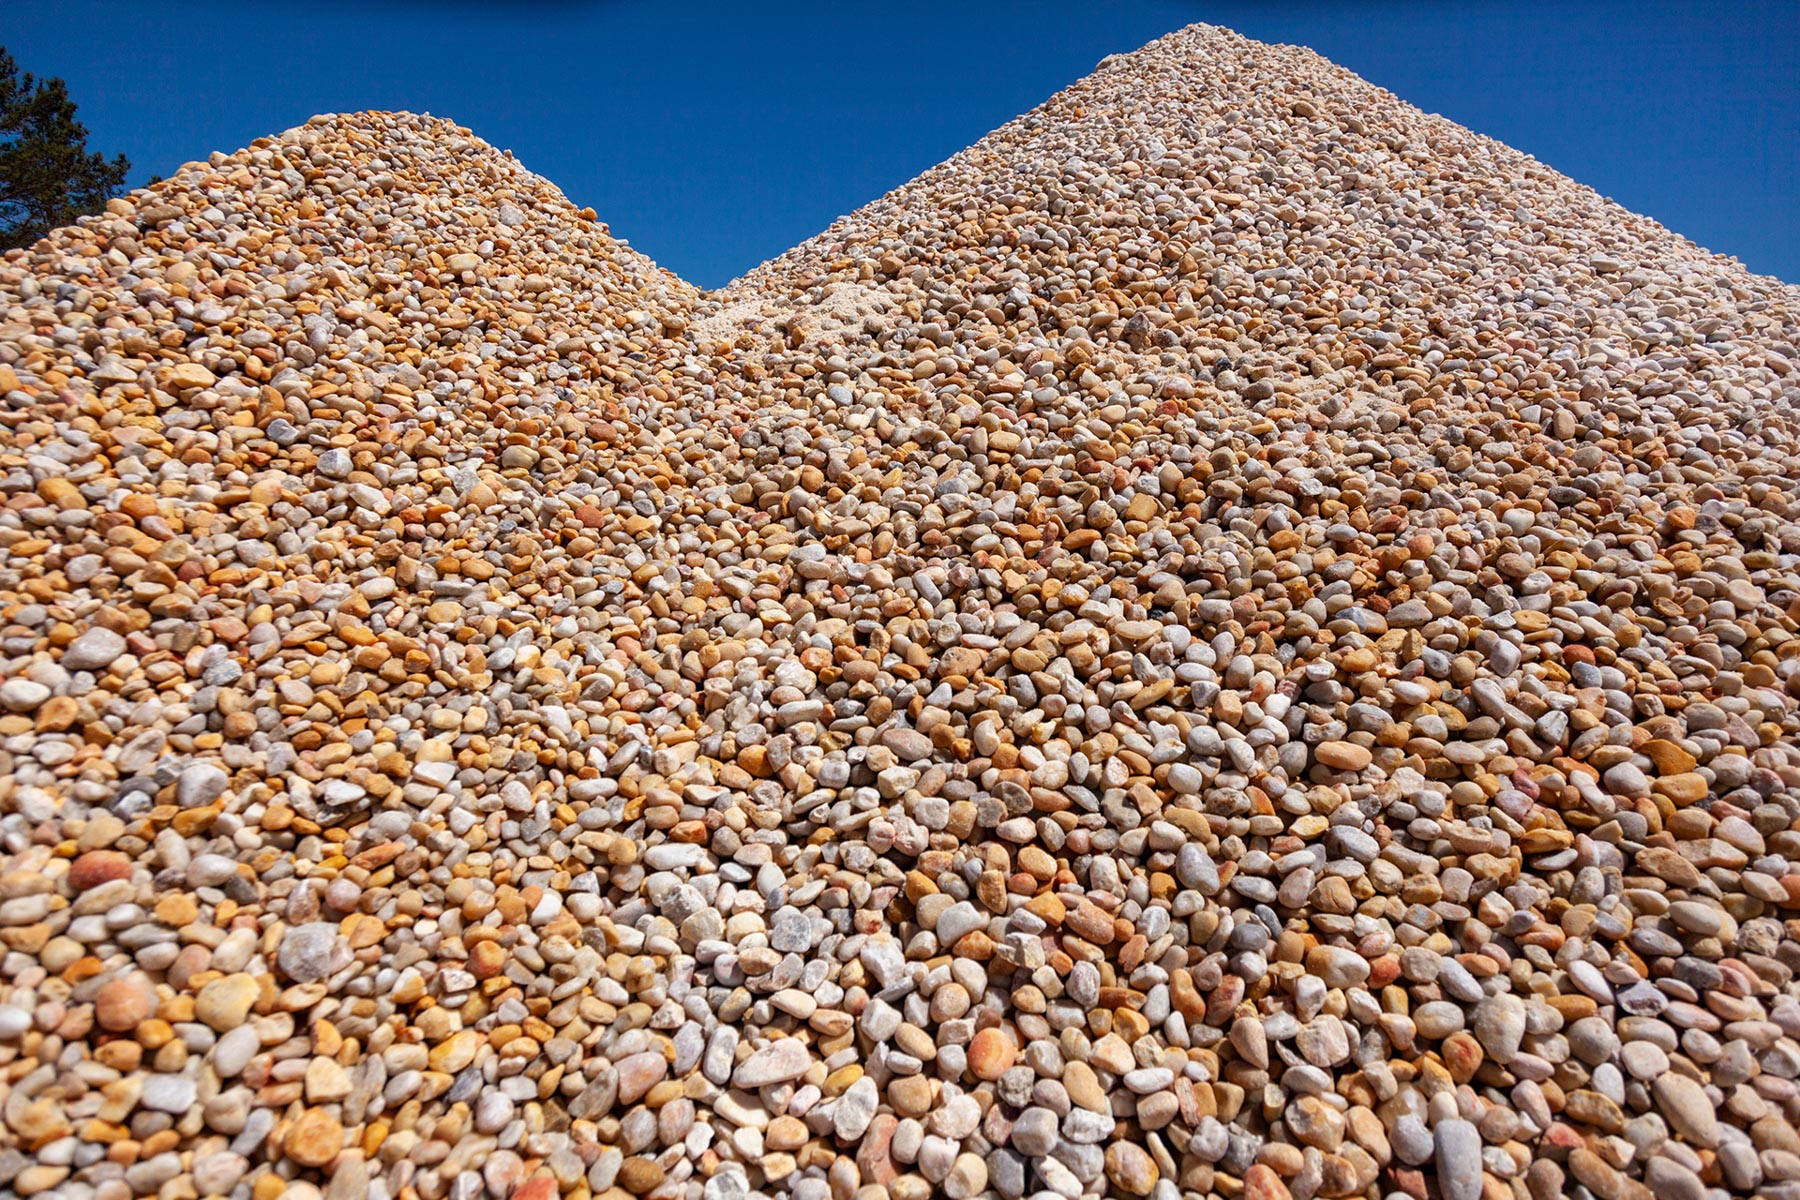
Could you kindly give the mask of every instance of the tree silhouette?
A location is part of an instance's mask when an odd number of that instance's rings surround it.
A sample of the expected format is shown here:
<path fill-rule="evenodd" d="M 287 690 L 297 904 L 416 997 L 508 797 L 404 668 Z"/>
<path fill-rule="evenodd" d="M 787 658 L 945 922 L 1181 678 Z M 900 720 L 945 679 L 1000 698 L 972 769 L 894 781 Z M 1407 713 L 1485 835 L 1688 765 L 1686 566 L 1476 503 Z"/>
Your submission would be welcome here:
<path fill-rule="evenodd" d="M 130 165 L 122 155 L 110 160 L 86 148 L 87 130 L 76 119 L 76 109 L 61 79 L 40 80 L 21 70 L 6 49 L 0 47 L 0 249 L 23 246 L 82 215 L 99 210 L 107 200 L 121 190 Z"/>

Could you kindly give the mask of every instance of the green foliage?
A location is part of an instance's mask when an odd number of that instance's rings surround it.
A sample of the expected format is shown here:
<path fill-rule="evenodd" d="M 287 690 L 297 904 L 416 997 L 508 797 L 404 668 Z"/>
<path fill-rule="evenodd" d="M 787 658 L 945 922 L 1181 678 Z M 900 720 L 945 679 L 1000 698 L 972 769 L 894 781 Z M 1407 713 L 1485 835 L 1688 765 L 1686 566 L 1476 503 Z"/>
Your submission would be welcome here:
<path fill-rule="evenodd" d="M 110 160 L 86 148 L 87 130 L 76 119 L 76 109 L 61 79 L 40 80 L 20 71 L 12 56 L 0 47 L 0 249 L 23 246 L 82 215 L 96 211 L 121 190 L 130 165 L 122 155 Z"/>

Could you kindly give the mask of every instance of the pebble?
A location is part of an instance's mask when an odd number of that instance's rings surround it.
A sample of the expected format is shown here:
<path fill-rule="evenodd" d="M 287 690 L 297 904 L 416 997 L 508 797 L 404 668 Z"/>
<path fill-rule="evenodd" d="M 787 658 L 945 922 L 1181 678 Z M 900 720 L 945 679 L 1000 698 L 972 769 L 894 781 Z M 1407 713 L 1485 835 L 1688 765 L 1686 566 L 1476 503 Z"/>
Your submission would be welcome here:
<path fill-rule="evenodd" d="M 154 987 L 148 978 L 139 973 L 108 981 L 99 988 L 94 997 L 94 1015 L 101 1028 L 114 1032 L 130 1032 L 156 1012 L 156 996 Z"/>
<path fill-rule="evenodd" d="M 813 1062 L 803 1042 L 793 1039 L 782 1039 L 754 1053 L 737 1067 L 731 1080 L 735 1086 L 742 1088 L 755 1088 L 799 1078 Z"/>
<path fill-rule="evenodd" d="M 992 1082 L 1000 1079 L 1012 1066 L 1016 1058 L 1017 1048 L 1010 1037 L 999 1028 L 985 1028 L 976 1033 L 968 1048 L 968 1071 L 978 1079 Z"/>
<path fill-rule="evenodd" d="M 242 1025 L 261 994 L 260 985 L 254 977 L 247 974 L 239 973 L 215 979 L 203 986 L 195 997 L 194 1012 L 199 1019 L 218 1032 L 226 1033 Z"/>
<path fill-rule="evenodd" d="M 983 1158 L 973 1153 L 964 1153 L 956 1156 L 942 1182 L 944 1194 L 952 1200 L 966 1200 L 979 1195 L 986 1189 L 989 1179 L 989 1170 Z"/>
<path fill-rule="evenodd" d="M 660 1052 L 647 1051 L 623 1057 L 616 1065 L 619 1102 L 633 1104 L 667 1076 L 669 1063 Z"/>
<path fill-rule="evenodd" d="M 1056 1113 L 1046 1107 L 1031 1107 L 1021 1113 L 1013 1124 L 1011 1135 L 1011 1146 L 1021 1154 L 1031 1157 L 1040 1157 L 1051 1152 L 1058 1143 L 1059 1122 Z"/>
<path fill-rule="evenodd" d="M 248 1066 L 250 1061 L 261 1048 L 261 1040 L 253 1026 L 241 1024 L 222 1033 L 212 1051 L 214 1070 L 223 1078 L 232 1078 L 240 1074 Z"/>
<path fill-rule="evenodd" d="M 25 713 L 34 710 L 50 699 L 52 692 L 48 686 L 33 680 L 13 678 L 0 683 L 0 705 L 13 713 Z"/>
<path fill-rule="evenodd" d="M 878 1112 L 879 1090 L 872 1077 L 864 1076 L 853 1082 L 840 1098 L 833 1114 L 833 1130 L 837 1137 L 848 1143 L 855 1143 L 866 1132 Z"/>
<path fill-rule="evenodd" d="M 447 121 L 393 112 L 328 117 L 197 162 L 0 261 L 0 1062 L 9 1086 L 0 1186 L 22 1194 L 674 1198 L 1252 1197 L 1774 1194 L 1800 1176 L 1795 915 L 1800 908 L 1799 305 L 1794 294 L 1305 53 L 1198 26 L 1122 56 L 956 158 L 716 292 L 664 273 L 515 160 Z"/>
<path fill-rule="evenodd" d="M 986 925 L 988 921 L 972 903 L 964 901 L 952 905 L 938 916 L 935 928 L 940 946 L 952 947 L 965 936 Z"/>
<path fill-rule="evenodd" d="M 70 671 L 99 671 L 110 667 L 126 653 L 127 643 L 124 637 L 112 629 L 96 626 L 84 632 L 64 649 L 60 662 L 63 668 Z"/>
<path fill-rule="evenodd" d="M 1528 1027 L 1528 1016 L 1525 1003 L 1508 992 L 1491 996 L 1485 996 L 1475 1004 L 1470 1025 L 1488 1057 L 1501 1065 L 1509 1063 L 1518 1054 Z"/>
<path fill-rule="evenodd" d="M 138 1103 L 147 1110 L 180 1115 L 185 1114 L 194 1104 L 197 1094 L 197 1084 L 193 1078 L 181 1075 L 161 1074 L 152 1074 L 144 1081 Z"/>
<path fill-rule="evenodd" d="M 1658 1109 L 1667 1119 L 1672 1130 L 1686 1141 L 1708 1148 L 1716 1147 L 1720 1139 L 1720 1129 L 1714 1104 L 1700 1085 L 1689 1077 L 1670 1071 L 1652 1080 L 1651 1089 Z"/>
<path fill-rule="evenodd" d="M 297 983 L 314 983 L 330 975 L 341 949 L 338 926 L 329 923 L 319 922 L 292 927 L 282 939 L 276 960 L 282 971 Z"/>
<path fill-rule="evenodd" d="M 1131 1142 L 1118 1141 L 1110 1144 L 1104 1153 L 1106 1178 L 1123 1193 L 1139 1196 L 1148 1195 L 1158 1179 L 1159 1172 L 1151 1156 L 1141 1147 Z"/>
<path fill-rule="evenodd" d="M 197 1190 L 204 1195 L 228 1195 L 249 1169 L 249 1162 L 244 1156 L 228 1151 L 220 1151 L 197 1157 L 192 1164 L 192 1180 Z"/>
<path fill-rule="evenodd" d="M 1328 741 L 1320 744 L 1314 751 L 1319 762 L 1334 769 L 1348 771 L 1360 771 L 1368 767 L 1373 760 L 1372 752 L 1367 748 L 1347 741 Z"/>
<path fill-rule="evenodd" d="M 1351 950 L 1331 945 L 1318 945 L 1308 952 L 1306 963 L 1307 969 L 1318 976 L 1328 987 L 1340 989 L 1358 986 L 1370 976 L 1370 965 L 1367 959 Z"/>
<path fill-rule="evenodd" d="M 1453 1118 L 1439 1121 L 1433 1129 L 1434 1163 L 1436 1174 L 1444 1200 L 1478 1200 L 1483 1191 L 1482 1138 L 1475 1125 L 1465 1120 Z"/>
<path fill-rule="evenodd" d="M 290 1127 L 282 1143 L 283 1151 L 287 1157 L 307 1167 L 322 1167 L 331 1162 L 343 1148 L 344 1129 L 337 1115 L 327 1108 L 316 1107 L 306 1109 Z"/>

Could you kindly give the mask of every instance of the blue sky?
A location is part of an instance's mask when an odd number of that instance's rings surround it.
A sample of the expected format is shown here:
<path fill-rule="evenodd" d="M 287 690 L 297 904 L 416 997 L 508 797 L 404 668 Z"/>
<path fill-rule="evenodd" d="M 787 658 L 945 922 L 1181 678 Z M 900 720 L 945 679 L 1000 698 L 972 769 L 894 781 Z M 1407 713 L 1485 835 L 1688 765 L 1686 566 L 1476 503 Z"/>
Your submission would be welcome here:
<path fill-rule="evenodd" d="M 1088 72 L 1098 60 L 1196 20 L 1224 24 L 1260 40 L 1305 44 L 1413 103 L 1505 141 L 1754 270 L 1800 283 L 1800 2 L 1620 3 L 1138 3 L 985 0 L 763 5 L 582 0 L 399 0 L 153 4 L 92 0 L 0 4 L 0 40 L 27 71 L 66 78 L 96 148 L 133 159 L 133 183 L 330 111 L 401 107 L 454 118 L 596 209 L 618 235 L 693 282 L 715 287 L 939 161 Z"/>

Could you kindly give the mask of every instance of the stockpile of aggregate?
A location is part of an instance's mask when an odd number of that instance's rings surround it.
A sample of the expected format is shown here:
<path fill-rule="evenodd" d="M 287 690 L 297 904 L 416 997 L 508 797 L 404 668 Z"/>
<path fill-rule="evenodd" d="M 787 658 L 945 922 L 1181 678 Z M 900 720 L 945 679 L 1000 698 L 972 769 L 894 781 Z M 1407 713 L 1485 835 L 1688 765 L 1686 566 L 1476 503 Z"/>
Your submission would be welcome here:
<path fill-rule="evenodd" d="M 799 248 L 711 294 L 660 271 L 517 162 L 445 121 L 397 113 L 328 117 L 182 171 L 0 264 L 0 1189 L 68 1198 L 915 1200 L 977 1196 L 1627 1198 L 1800 1194 L 1800 293 L 1633 216 L 1525 156 L 1418 111 L 1311 54 L 1196 25 L 1125 57 Z"/>

